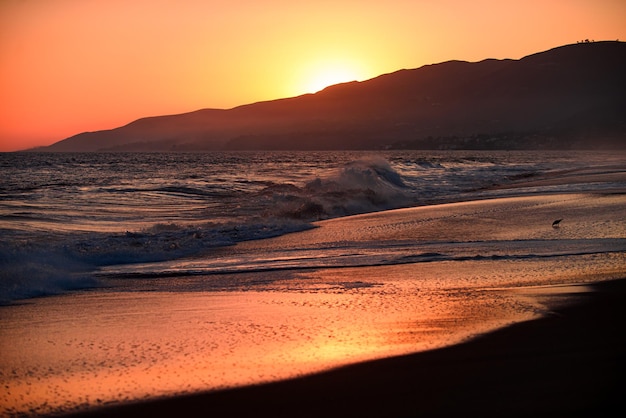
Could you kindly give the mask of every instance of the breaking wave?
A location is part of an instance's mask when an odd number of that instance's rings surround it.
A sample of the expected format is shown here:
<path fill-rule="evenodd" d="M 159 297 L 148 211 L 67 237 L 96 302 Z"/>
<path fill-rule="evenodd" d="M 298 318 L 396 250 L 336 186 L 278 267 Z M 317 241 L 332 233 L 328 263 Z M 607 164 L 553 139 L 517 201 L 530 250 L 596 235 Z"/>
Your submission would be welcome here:
<path fill-rule="evenodd" d="M 270 199 L 268 215 L 286 218 L 309 220 L 318 220 L 402 207 L 412 203 L 413 195 L 411 190 L 404 182 L 399 173 L 390 166 L 389 162 L 382 158 L 371 157 L 349 163 L 334 173 L 326 177 L 318 177 L 301 187 L 287 184 L 275 184 L 267 187 L 258 194 L 260 198 Z"/>
<path fill-rule="evenodd" d="M 258 219 L 240 224 L 214 224 L 210 223 L 199 225 L 157 224 L 138 232 L 73 234 L 50 236 L 37 242 L 0 242 L 0 304 L 5 304 L 13 300 L 57 294 L 67 291 L 97 287 L 101 284 L 93 274 L 102 266 L 158 262 L 203 255 L 209 256 L 212 249 L 235 244 L 242 241 L 267 238 L 312 228 L 312 224 L 291 220 L 262 221 Z"/>
<path fill-rule="evenodd" d="M 56 294 L 71 290 L 76 290 L 98 286 L 98 281 L 90 276 L 91 266 L 73 258 L 54 248 L 26 244 L 9 247 L 3 246 L 0 250 L 0 282 L 2 286 L 0 290 L 0 304 L 5 304 L 15 300 Z"/>
<path fill-rule="evenodd" d="M 60 293 L 66 291 L 100 286 L 94 273 L 103 266 L 159 262 L 199 256 L 209 256 L 212 249 L 232 245 L 242 241 L 268 238 L 313 228 L 311 221 L 399 207 L 410 203 L 410 192 L 399 174 L 383 158 L 368 158 L 348 163 L 325 177 L 317 177 L 299 186 L 288 183 L 270 183 L 260 190 L 250 193 L 238 202 L 238 212 L 229 216 L 220 216 L 221 222 L 188 223 L 182 222 L 157 223 L 137 230 L 116 233 L 106 232 L 71 232 L 39 235 L 36 239 L 21 240 L 17 237 L 0 241 L 0 261 L 1 275 L 0 304 L 14 300 Z M 220 197 L 215 193 L 192 187 L 166 185 L 152 190 L 183 195 Z M 127 187 L 117 191 L 124 194 L 145 192 L 146 189 Z"/>

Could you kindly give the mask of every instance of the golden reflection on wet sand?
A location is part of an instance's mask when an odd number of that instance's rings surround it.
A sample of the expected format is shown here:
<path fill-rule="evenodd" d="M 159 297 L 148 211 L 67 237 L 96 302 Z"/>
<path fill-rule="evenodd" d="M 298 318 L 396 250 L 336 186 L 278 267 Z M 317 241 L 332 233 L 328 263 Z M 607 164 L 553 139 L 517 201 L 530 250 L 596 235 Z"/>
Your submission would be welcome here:
<path fill-rule="evenodd" d="M 477 282 L 503 287 L 512 280 L 519 285 L 540 286 L 550 282 L 541 272 L 549 268 L 558 276 L 558 268 L 547 262 L 483 262 L 462 263 L 447 262 L 332 270 L 303 273 L 282 291 L 278 282 L 274 291 L 172 293 L 154 292 L 122 293 L 87 293 L 34 300 L 24 306 L 3 307 L 1 376 L 3 412 L 26 411 L 42 412 L 181 393 L 275 380 L 313 372 L 353 362 L 441 347 L 510 323 L 534 317 L 544 312 L 540 296 L 550 292 L 536 287 L 531 291 L 475 287 Z M 616 275 L 614 259 L 607 257 L 604 261 L 597 257 L 590 272 L 571 279 L 592 281 Z M 562 267 L 564 275 L 569 267 L 565 259 Z"/>

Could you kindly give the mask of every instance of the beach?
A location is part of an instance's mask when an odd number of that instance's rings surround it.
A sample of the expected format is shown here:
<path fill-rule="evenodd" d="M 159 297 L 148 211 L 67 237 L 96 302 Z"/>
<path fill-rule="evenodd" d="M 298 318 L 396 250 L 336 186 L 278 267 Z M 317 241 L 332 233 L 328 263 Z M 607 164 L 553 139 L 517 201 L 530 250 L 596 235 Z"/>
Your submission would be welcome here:
<path fill-rule="evenodd" d="M 572 305 L 555 309 L 542 318 L 517 324 L 455 346 L 421 353 L 358 364 L 303 378 L 238 389 L 135 404 L 77 415 L 88 417 L 111 416 L 255 416 L 264 415 L 280 417 L 295 416 L 309 417 L 328 416 L 346 417 L 473 416 L 493 417 L 508 416 L 561 417 L 620 416 L 625 412 L 622 398 L 624 383 L 626 335 L 622 319 L 626 311 L 626 281 L 618 280 L 591 286 L 587 292 L 570 295 Z"/>
<path fill-rule="evenodd" d="M 211 257 L 195 257 L 99 268 L 100 287 L 23 301 L 2 307 L 0 377 L 2 388 L 0 412 L 5 415 L 167 416 L 178 415 L 250 416 L 261 413 L 274 416 L 577 416 L 599 415 L 619 406 L 624 347 L 623 333 L 624 275 L 626 271 L 625 170 L 618 167 L 558 173 L 476 193 L 466 200 L 348 216 L 316 222 L 314 228 L 262 240 L 250 240 L 211 250 Z"/>

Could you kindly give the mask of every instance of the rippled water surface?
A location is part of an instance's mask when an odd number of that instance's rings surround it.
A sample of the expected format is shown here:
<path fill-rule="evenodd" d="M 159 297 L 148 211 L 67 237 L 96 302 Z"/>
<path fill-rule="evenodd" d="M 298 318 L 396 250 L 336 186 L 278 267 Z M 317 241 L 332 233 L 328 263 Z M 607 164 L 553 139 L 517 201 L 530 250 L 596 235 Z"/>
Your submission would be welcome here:
<path fill-rule="evenodd" d="M 314 221 L 388 209 L 491 196 L 487 188 L 536 176 L 620 162 L 623 156 L 603 153 L 469 152 L 244 152 L 240 153 L 172 154 L 152 153 L 52 154 L 23 153 L 0 154 L 0 168 L 3 175 L 0 185 L 0 261 L 2 265 L 0 298 L 3 302 L 98 285 L 96 270 L 104 266 L 149 263 L 208 256 L 216 248 L 248 240 L 268 237 L 311 228 Z"/>

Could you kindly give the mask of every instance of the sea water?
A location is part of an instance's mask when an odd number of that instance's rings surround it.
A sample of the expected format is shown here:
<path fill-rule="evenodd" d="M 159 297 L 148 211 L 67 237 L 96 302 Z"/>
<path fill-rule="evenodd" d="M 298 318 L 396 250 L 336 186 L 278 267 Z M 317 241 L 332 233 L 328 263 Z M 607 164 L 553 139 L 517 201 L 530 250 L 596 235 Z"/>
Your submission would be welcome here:
<path fill-rule="evenodd" d="M 593 167 L 600 169 L 624 162 L 624 154 L 596 152 L 416 152 L 345 152 L 92 153 L 0 153 L 0 303 L 88 288 L 101 288 L 107 277 L 136 279 L 167 276 L 174 289 L 177 278 L 195 274 L 234 273 L 261 269 L 314 267 L 318 265 L 301 256 L 289 260 L 267 259 L 249 254 L 247 260 L 215 258 L 220 249 L 244 241 L 261 239 L 309 229 L 319 220 L 397 208 L 498 196 L 497 187 L 519 180 Z M 334 263 L 377 261 L 365 254 L 358 261 L 338 253 Z M 555 186 L 519 189 L 515 193 L 537 193 Z M 581 191 L 580 186 L 563 185 L 558 190 L 569 192 Z"/>

